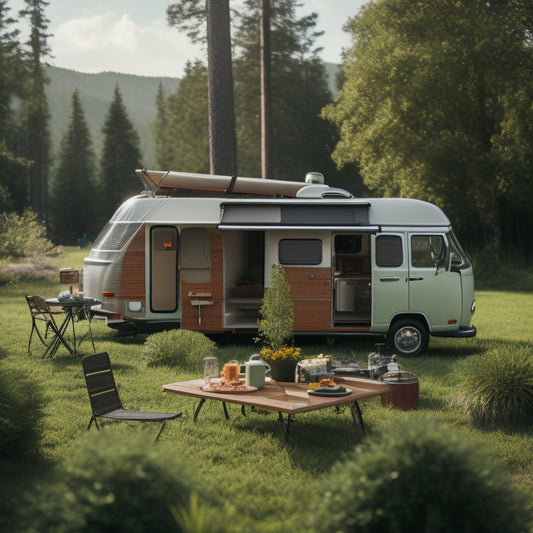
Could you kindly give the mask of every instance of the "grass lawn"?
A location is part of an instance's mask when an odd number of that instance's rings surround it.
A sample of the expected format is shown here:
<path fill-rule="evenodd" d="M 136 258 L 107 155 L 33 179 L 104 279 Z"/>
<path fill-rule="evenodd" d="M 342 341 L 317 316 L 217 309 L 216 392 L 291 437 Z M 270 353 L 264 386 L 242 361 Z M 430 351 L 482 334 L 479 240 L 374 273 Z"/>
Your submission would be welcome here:
<path fill-rule="evenodd" d="M 288 445 L 282 440 L 276 413 L 259 412 L 243 418 L 238 407 L 229 405 L 231 420 L 225 421 L 219 402 L 206 403 L 196 424 L 191 420 L 197 401 L 161 391 L 161 384 L 200 377 L 196 374 L 186 374 L 167 367 L 159 368 L 147 367 L 143 351 L 144 336 L 120 337 L 101 321 L 94 320 L 93 330 L 97 351 L 109 351 L 122 398 L 126 407 L 166 411 L 184 411 L 183 421 L 169 421 L 160 440 L 185 459 L 197 473 L 200 494 L 205 490 L 214 491 L 229 512 L 239 518 L 232 522 L 231 531 L 287 532 L 302 531 L 310 498 L 329 474 L 330 467 L 364 438 L 353 426 L 348 408 L 339 416 L 331 409 L 297 416 Z M 58 274 L 51 277 L 0 287 L 0 370 L 24 381 L 28 395 L 35 395 L 41 404 L 39 423 L 41 437 L 39 458 L 30 463 L 0 460 L 3 480 L 0 489 L 0 524 L 4 521 L 6 531 L 17 531 L 17 517 L 13 510 L 21 508 L 25 497 L 76 447 L 82 446 L 90 416 L 90 409 L 79 357 L 70 356 L 61 346 L 55 359 L 41 359 L 39 342 L 34 338 L 34 355 L 28 357 L 26 349 L 31 322 L 24 295 L 56 296 L 61 289 Z M 477 292 L 477 310 L 474 319 L 479 334 L 475 339 L 459 340 L 432 338 L 426 355 L 412 359 L 400 358 L 401 367 L 416 374 L 420 382 L 420 405 L 417 411 L 406 412 L 382 407 L 379 399 L 365 400 L 361 404 L 368 434 L 377 434 L 392 421 L 418 417 L 422 423 L 427 417 L 448 424 L 453 431 L 473 437 L 479 442 L 479 454 L 502 465 L 517 486 L 533 498 L 533 436 L 531 431 L 512 432 L 496 431 L 485 432 L 472 428 L 450 401 L 455 391 L 457 364 L 461 359 L 506 345 L 525 345 L 533 352 L 533 292 L 481 290 Z M 324 353 L 365 362 L 374 343 L 343 339 L 331 346 L 323 339 L 315 339 L 313 344 L 301 344 L 303 355 L 310 356 Z M 219 345 L 217 354 L 220 364 L 233 359 L 244 361 L 257 351 L 257 345 L 232 342 Z M 102 431 L 116 434 L 118 440 L 124 432 L 145 431 L 155 437 L 157 427 L 147 424 L 132 425 L 105 423 Z M 67 266 L 81 268 L 86 251 L 68 249 L 55 260 L 57 268 Z M 81 345 L 81 355 L 92 352 L 87 338 Z M 82 334 L 87 330 L 83 321 L 77 331 Z"/>

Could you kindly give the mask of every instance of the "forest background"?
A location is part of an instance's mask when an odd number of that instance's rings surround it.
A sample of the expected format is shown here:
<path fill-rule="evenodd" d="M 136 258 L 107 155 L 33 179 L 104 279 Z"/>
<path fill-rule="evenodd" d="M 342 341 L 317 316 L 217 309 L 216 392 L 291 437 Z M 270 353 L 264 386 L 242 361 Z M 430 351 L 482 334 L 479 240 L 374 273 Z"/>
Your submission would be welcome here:
<path fill-rule="evenodd" d="M 488 268 L 505 258 L 525 265 L 531 261 L 533 246 L 533 219 L 528 203 L 533 193 L 533 6 L 527 1 L 451 2 L 380 0 L 366 4 L 345 26 L 352 36 L 352 46 L 346 51 L 335 91 L 314 45 L 321 24 L 315 15 L 297 18 L 292 0 L 271 0 L 273 178 L 299 180 L 310 170 L 323 172 L 329 185 L 344 187 L 357 196 L 405 196 L 431 201 L 444 208 L 469 252 L 478 256 Z M 202 58 L 188 65 L 181 80 L 161 79 L 153 98 L 156 114 L 152 123 L 149 114 L 137 121 L 141 98 L 123 99 L 126 81 L 119 78 L 110 90 L 108 112 L 102 117 L 99 135 L 88 127 L 87 115 L 94 121 L 95 111 L 80 95 L 89 80 L 82 75 L 71 94 L 49 92 L 50 78 L 68 74 L 62 69 L 51 70 L 45 65 L 49 52 L 45 0 L 28 0 L 21 15 L 29 19 L 32 29 L 28 41 L 22 43 L 7 0 L 0 0 L 0 212 L 21 214 L 32 208 L 56 244 L 71 244 L 85 234 L 92 239 L 122 201 L 141 190 L 132 170 L 154 164 L 160 168 L 192 172 L 209 172 L 207 66 Z M 247 10 L 232 14 L 233 73 L 238 175 L 260 176 L 259 2 L 249 1 Z M 58 144 L 52 138 L 51 108 L 63 110 L 65 129 Z M 133 77 L 129 81 L 141 87 L 148 79 Z M 146 134 L 154 136 L 147 144 Z"/>

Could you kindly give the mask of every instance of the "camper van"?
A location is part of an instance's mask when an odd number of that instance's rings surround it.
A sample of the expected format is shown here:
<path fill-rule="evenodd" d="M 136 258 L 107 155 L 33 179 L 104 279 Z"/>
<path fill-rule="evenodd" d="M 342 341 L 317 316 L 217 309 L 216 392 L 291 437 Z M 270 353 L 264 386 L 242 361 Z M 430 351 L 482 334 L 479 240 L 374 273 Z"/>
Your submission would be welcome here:
<path fill-rule="evenodd" d="M 471 321 L 475 309 L 473 269 L 443 212 L 433 204 L 412 199 L 384 198 L 357 199 L 345 190 L 326 186 L 320 173 L 309 173 L 305 181 L 286 181 L 172 172 L 136 170 L 146 190 L 122 204 L 98 236 L 84 261 L 83 286 L 85 293 L 102 301 L 101 313 L 110 327 L 126 332 L 154 331 L 176 327 L 212 334 L 225 333 L 252 333 L 256 330 L 264 289 L 269 286 L 272 264 L 283 265 L 294 308 L 294 334 L 320 334 L 330 339 L 337 335 L 385 337 L 396 354 L 418 355 L 427 348 L 430 336 L 473 337 L 477 332 Z"/>

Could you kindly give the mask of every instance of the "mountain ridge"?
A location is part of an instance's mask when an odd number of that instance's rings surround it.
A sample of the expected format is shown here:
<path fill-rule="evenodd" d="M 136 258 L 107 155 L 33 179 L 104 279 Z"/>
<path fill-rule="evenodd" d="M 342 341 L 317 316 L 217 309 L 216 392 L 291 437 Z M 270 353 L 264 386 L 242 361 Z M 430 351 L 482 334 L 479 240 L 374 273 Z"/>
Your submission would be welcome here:
<path fill-rule="evenodd" d="M 67 129 L 71 110 L 71 100 L 74 90 L 78 90 L 81 102 L 87 121 L 96 156 L 99 158 L 103 143 L 102 128 L 112 99 L 115 86 L 118 85 L 129 117 L 139 135 L 143 163 L 148 167 L 155 165 L 155 155 L 152 138 L 151 125 L 156 116 L 155 101 L 159 83 L 161 83 L 166 94 L 175 93 L 179 83 L 179 78 L 142 76 L 112 72 L 86 73 L 59 67 L 48 66 L 47 73 L 50 83 L 45 87 L 51 114 L 50 127 L 52 143 L 52 153 L 57 156 L 61 141 Z"/>
<path fill-rule="evenodd" d="M 139 135 L 139 145 L 142 156 L 142 163 L 145 168 L 157 168 L 151 125 L 156 117 L 155 99 L 160 82 L 166 95 L 175 94 L 181 78 L 145 76 L 107 71 L 96 73 L 87 73 L 55 66 L 47 66 L 47 75 L 50 81 L 46 88 L 50 111 L 50 128 L 53 159 L 57 160 L 61 142 L 67 130 L 70 118 L 72 94 L 77 88 L 86 118 L 97 161 L 99 160 L 103 145 L 102 129 L 113 95 L 115 85 L 118 85 L 129 117 Z M 335 79 L 339 66 L 331 63 L 325 63 L 330 91 L 336 95 Z"/>

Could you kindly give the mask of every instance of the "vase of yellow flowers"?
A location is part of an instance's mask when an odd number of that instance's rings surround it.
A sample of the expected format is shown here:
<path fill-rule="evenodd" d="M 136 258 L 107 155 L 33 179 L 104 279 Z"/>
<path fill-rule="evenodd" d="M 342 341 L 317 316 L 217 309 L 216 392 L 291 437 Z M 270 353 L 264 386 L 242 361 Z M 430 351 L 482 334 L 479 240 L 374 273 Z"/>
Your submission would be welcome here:
<path fill-rule="evenodd" d="M 264 347 L 260 350 L 261 355 L 264 360 L 267 361 L 271 369 L 271 378 L 280 382 L 294 382 L 297 363 L 301 358 L 301 349 L 293 346 L 285 346 L 276 350 Z"/>
<path fill-rule="evenodd" d="M 290 296 L 290 287 L 285 277 L 285 272 L 282 266 L 274 263 L 271 270 L 271 285 L 266 288 L 260 312 L 260 319 L 258 323 L 259 340 L 263 341 L 265 345 L 260 351 L 262 358 L 270 365 L 272 378 L 277 381 L 295 381 L 295 372 L 297 363 L 301 358 L 301 349 L 292 345 L 293 329 L 293 306 Z"/>

